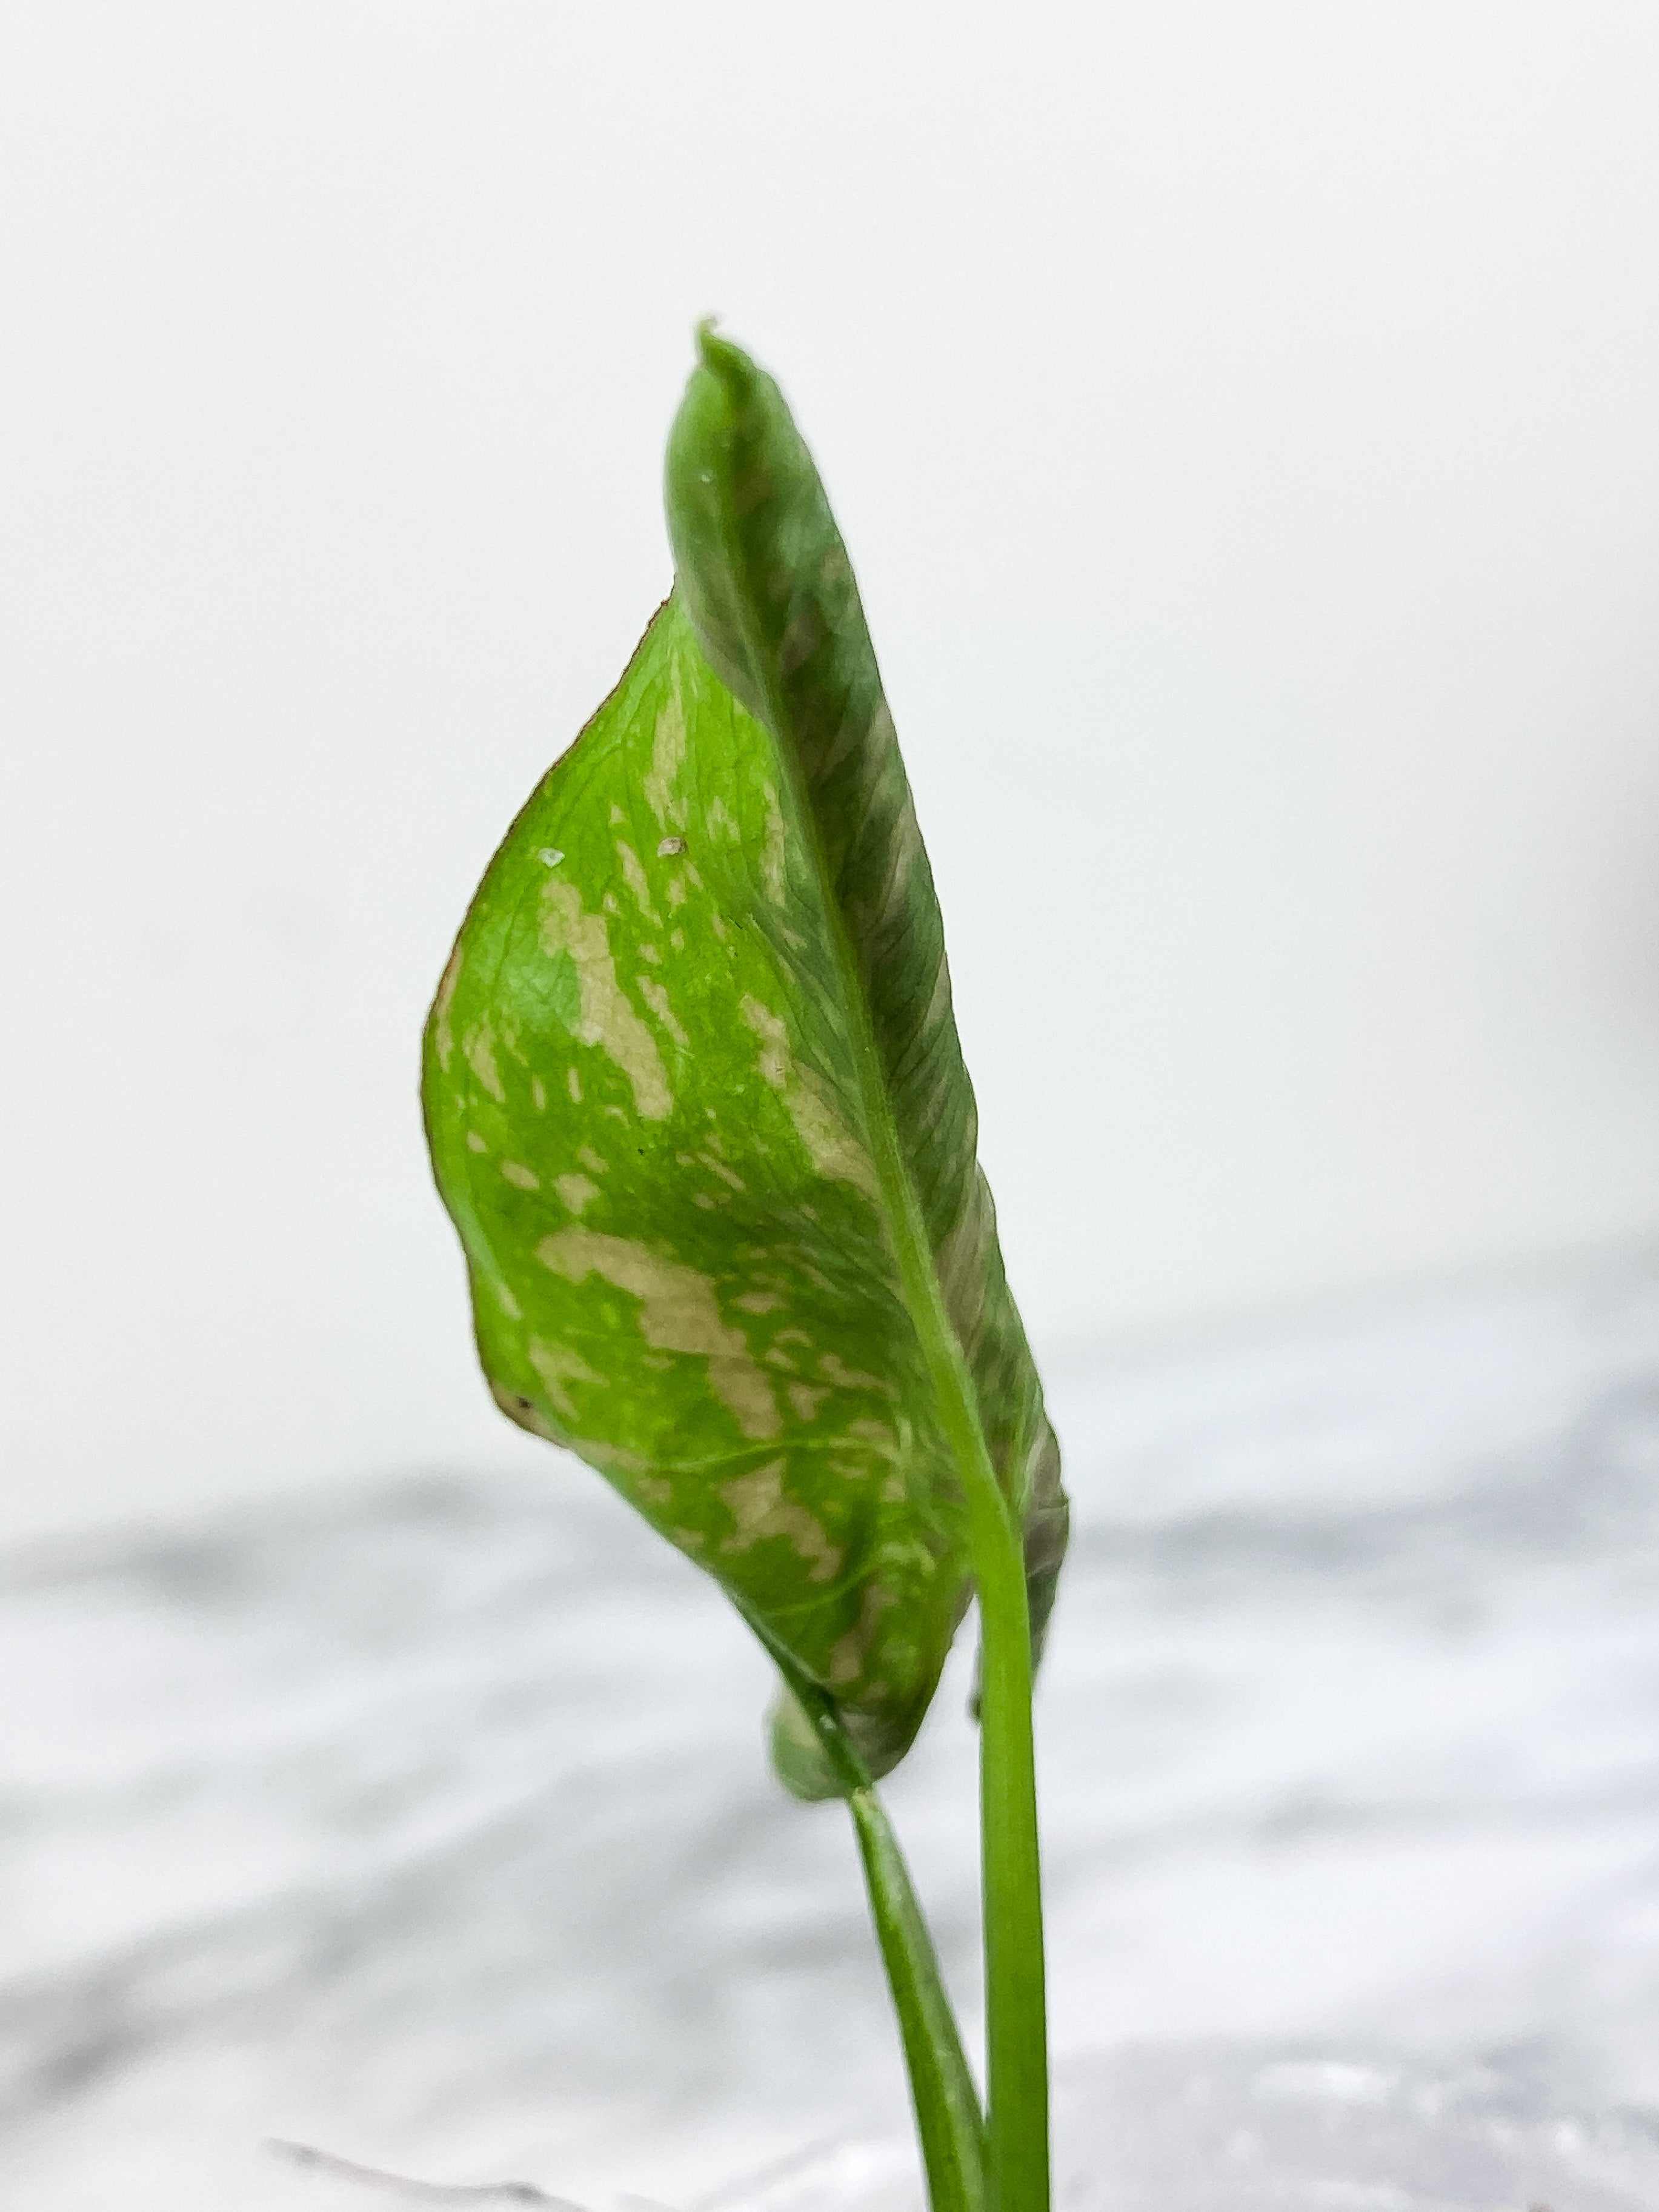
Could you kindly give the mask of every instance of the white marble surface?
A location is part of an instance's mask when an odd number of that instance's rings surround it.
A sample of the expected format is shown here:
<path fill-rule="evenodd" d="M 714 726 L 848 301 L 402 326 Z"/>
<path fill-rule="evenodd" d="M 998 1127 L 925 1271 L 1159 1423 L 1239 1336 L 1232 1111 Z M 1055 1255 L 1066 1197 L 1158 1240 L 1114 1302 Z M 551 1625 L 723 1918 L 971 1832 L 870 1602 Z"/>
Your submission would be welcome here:
<path fill-rule="evenodd" d="M 31 2212 L 245 2212 L 372 2200 L 262 2148 L 281 2136 L 434 2180 L 520 2177 L 592 2205 L 637 2193 L 684 2206 L 819 2139 L 889 2137 L 903 2125 L 902 2087 L 842 1816 L 794 1808 L 769 1782 L 758 1751 L 765 1669 L 714 1593 L 580 1472 L 550 1458 L 544 1484 L 432 1476 L 167 1537 L 15 1561 L 0 1582 L 5 1853 L 0 1872 L 0 2202 Z M 1207 2212 L 1212 2203 L 1616 2212 L 1659 2197 L 1659 1268 L 1638 1261 L 1064 1380 L 1055 1392 L 1079 1523 L 1041 1702 L 1056 2045 L 1067 2057 L 1059 2140 L 1073 2203 Z M 890 1796 L 968 2009 L 974 2004 L 971 1754 L 960 1669 Z M 877 2148 L 869 2203 L 911 2185 Z M 787 2168 L 803 2207 L 824 2160 Z"/>

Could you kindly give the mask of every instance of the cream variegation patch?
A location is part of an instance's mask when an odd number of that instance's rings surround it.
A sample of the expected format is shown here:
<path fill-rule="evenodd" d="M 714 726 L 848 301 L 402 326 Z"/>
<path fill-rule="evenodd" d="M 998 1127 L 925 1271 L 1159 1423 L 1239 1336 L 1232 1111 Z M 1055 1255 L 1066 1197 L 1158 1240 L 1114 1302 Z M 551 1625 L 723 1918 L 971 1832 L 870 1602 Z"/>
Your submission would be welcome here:
<path fill-rule="evenodd" d="M 673 669 L 671 695 L 658 711 L 653 726 L 650 766 L 641 780 L 641 790 L 659 824 L 684 827 L 684 810 L 676 791 L 677 780 L 686 753 L 687 731 L 680 674 L 678 665 Z"/>
<path fill-rule="evenodd" d="M 562 1203 L 574 1214 L 580 1215 L 588 1203 L 599 1194 L 599 1186 L 585 1175 L 573 1171 L 556 1177 L 553 1187 Z"/>
<path fill-rule="evenodd" d="M 809 1566 L 808 1580 L 817 1583 L 831 1581 L 841 1570 L 844 1550 L 831 1542 L 821 1522 L 806 1508 L 787 1496 L 783 1488 L 786 1462 L 781 1458 L 719 1485 L 720 1498 L 732 1511 L 736 1527 L 720 1548 L 726 1554 L 747 1552 L 758 1541 L 781 1537 Z"/>
<path fill-rule="evenodd" d="M 441 1068 L 447 1072 L 453 1058 L 454 1047 L 452 1018 L 453 1005 L 462 968 L 462 951 L 459 942 L 452 953 L 442 975 L 434 1000 L 432 1019 L 434 1046 Z"/>
<path fill-rule="evenodd" d="M 463 1044 L 464 1055 L 473 1073 L 484 1090 L 499 1103 L 505 1103 L 506 1094 L 495 1055 L 495 1036 L 491 1024 L 486 1020 L 477 1024 L 466 1034 Z"/>
<path fill-rule="evenodd" d="M 812 1079 L 793 1059 L 786 1022 L 751 994 L 745 994 L 739 1004 L 740 1014 L 759 1040 L 758 1065 L 763 1079 L 780 1092 L 795 1132 L 816 1170 L 827 1180 L 848 1183 L 874 1200 L 879 1194 L 875 1167 L 865 1148 L 852 1135 Z"/>
<path fill-rule="evenodd" d="M 640 1328 L 645 1341 L 655 1349 L 702 1357 L 708 1361 L 708 1383 L 746 1436 L 765 1439 L 781 1431 L 782 1418 L 769 1382 L 740 1330 L 722 1320 L 713 1279 L 683 1262 L 666 1257 L 636 1242 L 573 1225 L 539 1241 L 536 1256 L 548 1269 L 576 1284 L 592 1273 L 641 1300 Z"/>
<path fill-rule="evenodd" d="M 544 951 L 568 953 L 575 968 L 580 995 L 580 1017 L 574 1033 L 580 1042 L 601 1048 L 628 1079 L 638 1114 L 645 1120 L 665 1120 L 672 1109 L 672 1096 L 654 1036 L 623 989 L 617 977 L 605 919 L 584 908 L 578 887 L 566 880 L 550 879 L 542 886 L 539 938 Z"/>
<path fill-rule="evenodd" d="M 568 1347 L 553 1346 L 542 1340 L 532 1338 L 526 1349 L 550 1402 L 565 1419 L 574 1421 L 577 1413 L 566 1386 L 574 1382 L 602 1387 L 604 1381 L 577 1352 Z"/>

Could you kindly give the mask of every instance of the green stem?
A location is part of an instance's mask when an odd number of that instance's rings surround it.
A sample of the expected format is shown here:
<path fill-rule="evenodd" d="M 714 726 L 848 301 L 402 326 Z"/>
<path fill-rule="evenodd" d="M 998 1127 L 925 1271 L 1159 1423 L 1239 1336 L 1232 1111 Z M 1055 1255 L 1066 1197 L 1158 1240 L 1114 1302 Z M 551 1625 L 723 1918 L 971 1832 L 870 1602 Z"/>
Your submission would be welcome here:
<path fill-rule="evenodd" d="M 1028 1605 L 1022 1544 L 986 1448 L 967 1363 L 948 1316 L 912 1186 L 905 1170 L 884 1093 L 870 1122 L 902 1279 L 930 1370 L 940 1417 L 963 1482 L 981 1626 L 981 1860 L 988 2042 L 988 2172 L 990 2212 L 1048 2212 L 1048 2098 L 1045 1978 L 1032 1723 L 1032 1672 Z"/>
<path fill-rule="evenodd" d="M 897 1840 L 860 1754 L 846 1731 L 832 1699 L 745 1608 L 745 1616 L 775 1661 L 821 1744 L 842 1789 L 855 1829 L 876 1931 L 901 2033 L 933 2212 L 986 2212 L 984 2122 L 930 1936 Z"/>

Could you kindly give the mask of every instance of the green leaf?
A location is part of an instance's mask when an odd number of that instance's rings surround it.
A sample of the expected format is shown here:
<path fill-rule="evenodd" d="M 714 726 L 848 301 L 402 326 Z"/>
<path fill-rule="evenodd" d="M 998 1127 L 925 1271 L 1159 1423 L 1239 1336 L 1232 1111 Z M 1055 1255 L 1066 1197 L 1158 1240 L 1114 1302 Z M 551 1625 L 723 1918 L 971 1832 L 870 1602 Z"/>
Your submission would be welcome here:
<path fill-rule="evenodd" d="M 954 1031 L 938 904 L 850 572 L 816 475 L 775 386 L 732 349 L 708 338 L 671 443 L 667 498 L 680 579 L 611 698 L 534 793 L 489 868 L 447 968 L 428 1026 L 423 1093 L 435 1176 L 467 1252 L 481 1358 L 497 1401 L 515 1420 L 587 1459 L 830 1694 L 872 1771 L 890 1770 L 915 1737 L 969 1593 L 964 1499 L 888 1233 L 878 1154 L 896 1131 L 1000 1481 L 1022 1519 L 1036 1634 L 1047 1615 L 1065 1536 L 1057 1449 L 1001 1265 L 989 1195 L 975 1161 L 975 1105 Z M 787 1697 L 774 1738 L 780 1771 L 802 1796 L 837 1791 L 813 1731 Z M 867 1112 L 872 1044 L 885 1103 Z"/>

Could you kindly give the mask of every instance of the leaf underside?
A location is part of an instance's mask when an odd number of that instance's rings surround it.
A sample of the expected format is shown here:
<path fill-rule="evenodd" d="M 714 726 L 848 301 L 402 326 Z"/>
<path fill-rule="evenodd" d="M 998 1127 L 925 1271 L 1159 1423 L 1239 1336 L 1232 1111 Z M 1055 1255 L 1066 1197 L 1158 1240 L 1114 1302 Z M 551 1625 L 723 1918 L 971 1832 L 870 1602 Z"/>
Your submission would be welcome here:
<path fill-rule="evenodd" d="M 1056 1448 L 1002 1268 L 951 1006 L 938 906 L 872 656 L 865 684 L 802 770 L 799 715 L 755 673 L 765 623 L 748 627 L 744 666 L 709 617 L 710 568 L 684 527 L 675 531 L 683 583 L 652 622 L 617 689 L 538 787 L 489 866 L 445 974 L 426 1030 L 423 1096 L 435 1176 L 467 1254 L 481 1360 L 498 1404 L 519 1424 L 576 1452 L 731 1594 L 834 1698 L 872 1771 L 890 1770 L 914 1740 L 969 1594 L 963 1500 L 890 1254 L 854 1060 L 841 931 L 854 942 L 899 1135 L 1000 1480 L 1024 1520 L 1037 1634 L 1046 1619 L 1066 1531 Z M 773 1742 L 783 1778 L 804 1796 L 836 1788 L 787 1698 Z M 869 655 L 850 573 L 824 505 L 825 544 L 801 549 L 842 593 L 823 636 L 852 617 Z M 793 435 L 774 386 L 756 387 Z"/>

